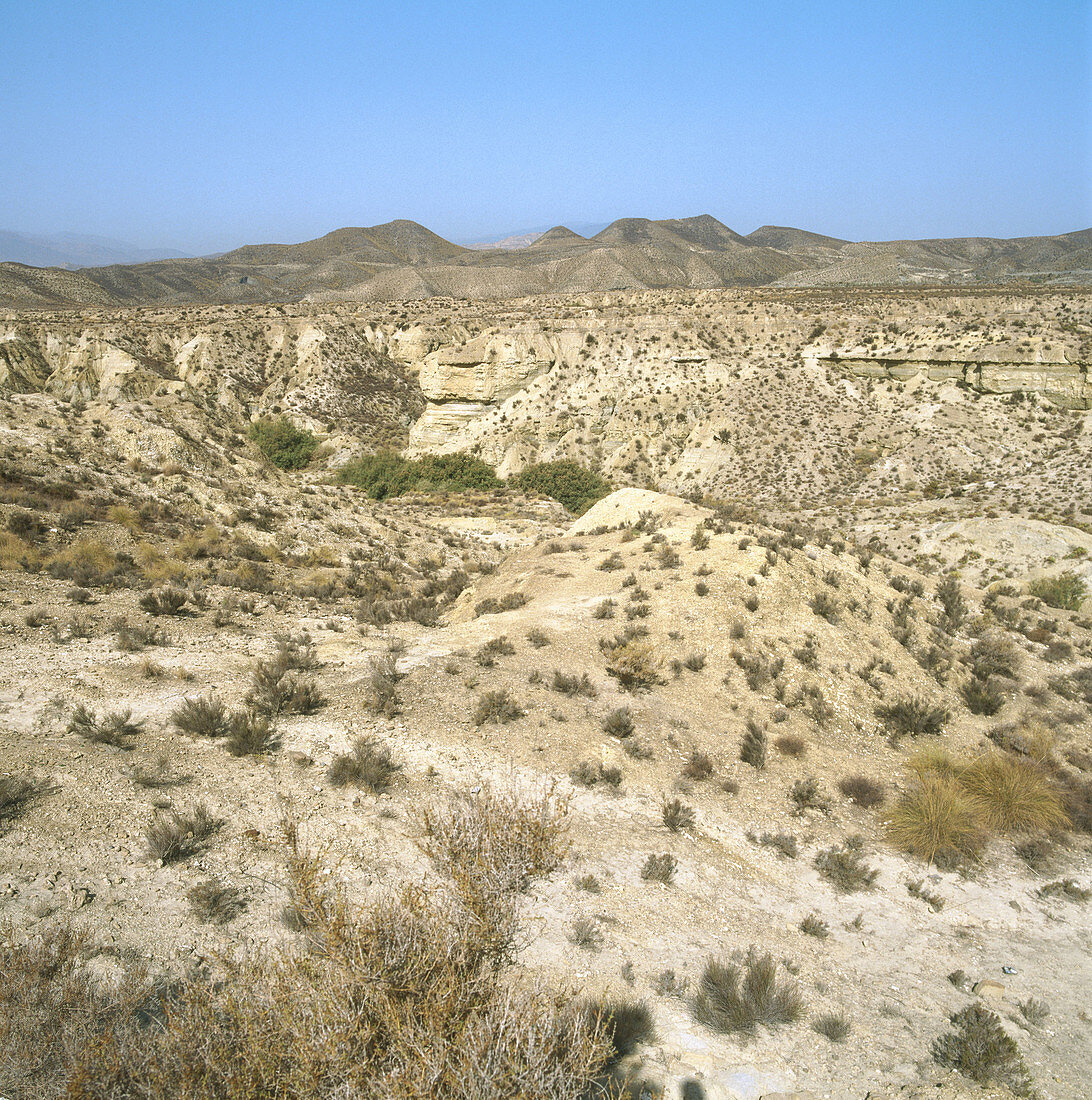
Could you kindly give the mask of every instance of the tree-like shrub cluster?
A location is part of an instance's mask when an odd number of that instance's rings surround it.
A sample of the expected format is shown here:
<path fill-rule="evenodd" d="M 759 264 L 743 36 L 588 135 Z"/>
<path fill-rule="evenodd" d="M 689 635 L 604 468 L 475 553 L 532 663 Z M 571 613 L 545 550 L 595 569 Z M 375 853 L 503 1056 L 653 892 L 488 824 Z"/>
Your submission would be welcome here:
<path fill-rule="evenodd" d="M 311 432 L 295 427 L 288 418 L 282 417 L 255 421 L 249 428 L 249 437 L 269 461 L 282 470 L 296 470 L 304 468 L 310 463 L 317 446 L 317 440 Z"/>

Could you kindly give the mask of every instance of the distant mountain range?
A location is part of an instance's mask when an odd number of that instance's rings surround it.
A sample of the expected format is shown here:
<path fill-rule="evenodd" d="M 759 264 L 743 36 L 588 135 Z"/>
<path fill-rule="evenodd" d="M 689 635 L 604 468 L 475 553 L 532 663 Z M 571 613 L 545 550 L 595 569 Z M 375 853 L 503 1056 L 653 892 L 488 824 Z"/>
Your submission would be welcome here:
<path fill-rule="evenodd" d="M 0 304 L 12 309 L 131 304 L 394 300 L 445 296 L 457 298 L 498 298 L 675 287 L 965 285 L 1028 283 L 1092 285 L 1092 229 L 1050 236 L 1009 239 L 978 238 L 853 242 L 788 227 L 765 226 L 743 237 L 709 215 L 672 220 L 619 219 L 589 238 L 557 225 L 521 248 L 504 241 L 485 249 L 458 246 L 412 221 L 400 220 L 368 228 L 343 228 L 306 243 L 247 245 L 221 255 L 69 269 L 0 262 Z"/>
<path fill-rule="evenodd" d="M 0 261 L 9 261 L 37 267 L 59 267 L 69 269 L 150 262 L 157 260 L 183 257 L 185 253 L 168 248 L 142 249 L 128 243 L 98 236 L 72 233 L 45 235 L 31 235 L 9 231 L 0 230 Z"/>

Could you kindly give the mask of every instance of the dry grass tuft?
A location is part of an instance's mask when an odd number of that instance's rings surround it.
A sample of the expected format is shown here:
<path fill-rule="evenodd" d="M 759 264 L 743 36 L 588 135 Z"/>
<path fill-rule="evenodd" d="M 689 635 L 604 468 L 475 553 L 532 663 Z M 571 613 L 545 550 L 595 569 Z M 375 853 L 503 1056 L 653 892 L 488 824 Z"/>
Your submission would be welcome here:
<path fill-rule="evenodd" d="M 710 960 L 705 966 L 693 1004 L 694 1015 L 698 1021 L 713 1030 L 724 1033 L 750 1034 L 760 1025 L 773 1027 L 799 1020 L 805 1012 L 805 1002 L 797 984 L 789 979 L 778 980 L 777 964 L 770 954 L 759 955 L 752 949 L 743 964 Z"/>
<path fill-rule="evenodd" d="M 327 769 L 327 779 L 335 787 L 353 786 L 364 787 L 377 794 L 386 790 L 392 783 L 401 766 L 394 761 L 390 749 L 373 737 L 360 737 L 355 740 L 349 752 L 335 756 Z"/>

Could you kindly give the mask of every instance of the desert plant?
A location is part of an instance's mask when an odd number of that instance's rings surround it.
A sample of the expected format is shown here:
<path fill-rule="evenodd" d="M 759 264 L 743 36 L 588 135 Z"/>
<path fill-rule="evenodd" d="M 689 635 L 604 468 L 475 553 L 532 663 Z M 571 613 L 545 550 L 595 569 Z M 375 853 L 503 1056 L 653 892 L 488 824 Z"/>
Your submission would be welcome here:
<path fill-rule="evenodd" d="M 695 823 L 695 814 L 693 808 L 677 798 L 665 799 L 662 805 L 662 819 L 665 826 L 670 832 L 676 832 L 692 828 Z"/>
<path fill-rule="evenodd" d="M 333 786 L 344 787 L 349 785 L 364 787 L 377 794 L 387 790 L 402 765 L 395 762 L 389 748 L 374 738 L 360 737 L 353 742 L 349 752 L 335 755 L 327 769 L 327 779 Z"/>
<path fill-rule="evenodd" d="M 840 605 L 838 600 L 826 590 L 821 590 L 814 595 L 808 603 L 815 614 L 833 624 L 837 622 L 840 614 Z"/>
<path fill-rule="evenodd" d="M 186 698 L 171 712 L 169 719 L 172 725 L 180 732 L 194 735 L 214 738 L 224 736 L 228 731 L 228 712 L 223 703 L 213 695 L 204 697 Z"/>
<path fill-rule="evenodd" d="M 1017 1007 L 1025 1020 L 1033 1026 L 1040 1027 L 1050 1015 L 1050 1008 L 1044 1001 L 1030 997 L 1017 1003 Z"/>
<path fill-rule="evenodd" d="M 800 930 L 804 933 L 819 939 L 824 939 L 828 937 L 830 930 L 829 925 L 816 913 L 811 913 L 802 919 L 799 926 Z"/>
<path fill-rule="evenodd" d="M 844 1013 L 838 1012 L 822 1013 L 812 1021 L 812 1029 L 832 1042 L 839 1043 L 844 1042 L 851 1032 L 851 1024 L 849 1019 Z"/>
<path fill-rule="evenodd" d="M 911 896 L 923 901 L 935 912 L 939 912 L 947 902 L 943 897 L 927 887 L 923 879 L 916 879 L 907 883 L 907 891 Z"/>
<path fill-rule="evenodd" d="M 655 881 L 667 885 L 672 884 L 678 863 L 677 859 L 669 853 L 663 853 L 659 855 L 650 854 L 646 859 L 641 871 L 641 879 L 647 881 Z"/>
<path fill-rule="evenodd" d="M 843 778 L 838 785 L 840 792 L 856 804 L 864 808 L 873 808 L 884 803 L 886 796 L 886 788 L 883 783 L 863 775 L 858 774 Z"/>
<path fill-rule="evenodd" d="M 514 479 L 516 487 L 526 492 L 537 492 L 558 501 L 574 515 L 580 515 L 593 504 L 611 491 L 611 485 L 606 479 L 570 460 L 560 460 L 550 462 L 527 465 Z"/>
<path fill-rule="evenodd" d="M 966 620 L 968 612 L 967 604 L 963 596 L 959 584 L 954 577 L 948 576 L 937 586 L 936 593 L 938 599 L 943 607 L 945 619 L 944 625 L 949 633 L 957 631 Z"/>
<path fill-rule="evenodd" d="M 366 708 L 373 714 L 391 718 L 401 713 L 401 699 L 396 685 L 400 678 L 393 656 L 387 655 L 372 659 L 364 681 L 364 700 Z"/>
<path fill-rule="evenodd" d="M 769 1028 L 796 1021 L 805 1013 L 805 1003 L 798 985 L 790 979 L 778 979 L 777 964 L 770 954 L 760 955 L 752 949 L 742 964 L 712 960 L 706 962 L 692 1007 L 697 1021 L 717 1032 L 751 1034 L 760 1023 Z"/>
<path fill-rule="evenodd" d="M 257 714 L 249 710 L 241 710 L 233 713 L 229 719 L 226 745 L 232 756 L 259 755 L 272 751 L 278 744 L 278 736 L 270 717 Z"/>
<path fill-rule="evenodd" d="M 919 697 L 901 697 L 888 704 L 881 704 L 875 708 L 875 712 L 894 741 L 903 736 L 917 736 L 922 735 L 939 736 L 951 715 L 947 708 L 940 705 L 934 705 Z"/>
<path fill-rule="evenodd" d="M 773 833 L 766 832 L 758 836 L 748 832 L 748 839 L 759 845 L 772 848 L 782 855 L 788 858 L 796 858 L 799 851 L 797 839 L 793 834 L 781 832 Z"/>
<path fill-rule="evenodd" d="M 838 893 L 850 893 L 871 888 L 880 871 L 868 866 L 860 846 L 852 838 L 840 845 L 823 850 L 816 856 L 815 865 L 823 877 L 830 881 Z"/>
<path fill-rule="evenodd" d="M 829 800 L 823 792 L 817 779 L 813 777 L 795 781 L 790 791 L 789 797 L 799 811 L 810 809 L 816 809 L 824 811 L 829 808 Z"/>
<path fill-rule="evenodd" d="M 251 686 L 245 698 L 246 706 L 259 714 L 273 717 L 280 714 L 312 714 L 326 704 L 327 700 L 318 688 L 313 679 L 302 676 L 295 666 L 293 655 L 282 647 L 273 657 L 256 662 L 253 668 Z"/>
<path fill-rule="evenodd" d="M 295 470 L 304 468 L 309 464 L 317 447 L 317 440 L 311 432 L 295 427 L 287 417 L 259 420 L 251 424 L 248 433 L 249 437 L 272 464 L 283 470 Z"/>
<path fill-rule="evenodd" d="M 51 781 L 39 778 L 32 775 L 20 775 L 9 774 L 0 776 L 0 826 L 20 816 L 28 806 L 41 796 L 55 789 Z"/>
<path fill-rule="evenodd" d="M 548 634 L 544 631 L 538 628 L 533 628 L 527 632 L 526 637 L 530 644 L 536 648 L 541 648 L 549 645 L 551 640 Z"/>
<path fill-rule="evenodd" d="M 644 1001 L 633 1003 L 611 999 L 594 1006 L 593 1017 L 603 1029 L 603 1033 L 610 1043 L 615 1060 L 632 1054 L 640 1044 L 651 1041 L 655 1034 L 650 1011 Z"/>
<path fill-rule="evenodd" d="M 979 807 L 953 777 L 926 773 L 911 790 L 902 795 L 892 811 L 888 826 L 888 837 L 895 846 L 928 862 L 941 861 L 945 866 L 977 857 L 988 838 Z"/>
<path fill-rule="evenodd" d="M 1053 577 L 1045 577 L 1027 584 L 1028 594 L 1041 600 L 1049 606 L 1070 611 L 1078 611 L 1088 595 L 1086 583 L 1083 578 L 1070 570 Z"/>
<path fill-rule="evenodd" d="M 237 888 L 210 878 L 196 884 L 187 891 L 187 899 L 194 914 L 201 920 L 208 923 L 227 924 L 246 909 L 247 903 L 245 897 Z"/>
<path fill-rule="evenodd" d="M 604 732 L 621 740 L 629 737 L 635 732 L 635 722 L 629 706 L 612 709 L 602 720 L 601 727 Z"/>
<path fill-rule="evenodd" d="M 571 769 L 570 776 L 574 783 L 589 788 L 602 784 L 615 788 L 619 787 L 622 779 L 621 769 L 616 766 L 608 765 L 601 761 L 597 762 L 584 760 L 580 762 Z"/>
<path fill-rule="evenodd" d="M 740 759 L 758 770 L 766 766 L 768 737 L 765 731 L 754 719 L 749 719 L 747 723 L 747 729 L 741 742 Z"/>
<path fill-rule="evenodd" d="M 686 763 L 683 768 L 683 775 L 688 778 L 700 781 L 709 778 L 715 770 L 715 763 L 712 757 L 708 754 L 699 750 L 695 749 L 690 754 Z"/>
<path fill-rule="evenodd" d="M 1044 898 L 1057 897 L 1072 901 L 1084 903 L 1092 896 L 1092 888 L 1083 888 L 1070 877 L 1043 885 L 1038 891 L 1038 895 Z"/>
<path fill-rule="evenodd" d="M 505 724 L 523 716 L 524 711 L 506 689 L 488 691 L 480 696 L 474 710 L 473 719 L 475 725 L 480 726 L 486 723 Z"/>
<path fill-rule="evenodd" d="M 613 599 L 608 597 L 600 601 L 596 606 L 592 614 L 593 618 L 599 620 L 605 620 L 613 618 L 615 613 L 616 604 Z"/>
<path fill-rule="evenodd" d="M 498 657 L 511 655 L 515 653 L 515 647 L 506 636 L 502 635 L 494 638 L 481 645 L 475 655 L 476 662 L 483 667 L 494 667 Z"/>
<path fill-rule="evenodd" d="M 92 711 L 82 705 L 77 705 L 72 712 L 66 732 L 75 733 L 89 741 L 127 750 L 132 748 L 132 739 L 140 733 L 144 723 L 140 721 L 133 722 L 130 709 L 109 713 L 98 719 Z"/>
<path fill-rule="evenodd" d="M 599 693 L 585 671 L 579 675 L 565 673 L 555 669 L 550 684 L 551 689 L 571 697 L 579 695 L 590 697 L 594 697 Z"/>
<path fill-rule="evenodd" d="M 634 639 L 617 643 L 607 650 L 607 673 L 618 680 L 622 687 L 632 691 L 646 689 L 661 682 L 660 668 L 661 664 L 652 643 L 634 638 Z"/>
<path fill-rule="evenodd" d="M 808 746 L 802 737 L 787 734 L 777 737 L 774 743 L 776 749 L 783 755 L 795 758 L 804 756 Z"/>
<path fill-rule="evenodd" d="M 1036 832 L 1065 827 L 1069 822 L 1061 797 L 1053 787 L 1045 770 L 1033 761 L 997 751 L 993 751 L 979 756 L 959 771 L 958 780 L 960 786 L 980 807 L 986 823 L 992 830 Z"/>
<path fill-rule="evenodd" d="M 570 927 L 568 935 L 569 941 L 580 948 L 593 952 L 597 952 L 602 948 L 604 940 L 603 932 L 595 918 L 579 917 L 574 919 Z"/>
<path fill-rule="evenodd" d="M 932 1054 L 938 1064 L 951 1068 L 979 1084 L 998 1083 L 1006 1085 L 1017 1097 L 1032 1097 L 1034 1093 L 1024 1060 L 1015 1041 L 1005 1032 L 997 1015 L 979 1003 L 974 1003 L 949 1017 L 955 1030 L 937 1038 L 933 1043 Z"/>
<path fill-rule="evenodd" d="M 170 810 L 158 812 L 145 831 L 150 856 L 164 864 L 187 858 L 206 848 L 209 838 L 224 824 L 221 820 L 214 818 L 204 804 L 198 804 L 192 810 L 185 812 Z"/>
<path fill-rule="evenodd" d="M 970 677 L 960 686 L 959 691 L 964 702 L 972 714 L 990 716 L 997 714 L 1004 704 L 1005 697 L 1002 691 L 993 683 L 981 680 L 975 677 Z"/>
<path fill-rule="evenodd" d="M 163 589 L 146 593 L 140 598 L 139 603 L 141 609 L 154 616 L 175 616 L 183 614 L 189 597 L 185 591 L 176 587 L 170 586 Z"/>

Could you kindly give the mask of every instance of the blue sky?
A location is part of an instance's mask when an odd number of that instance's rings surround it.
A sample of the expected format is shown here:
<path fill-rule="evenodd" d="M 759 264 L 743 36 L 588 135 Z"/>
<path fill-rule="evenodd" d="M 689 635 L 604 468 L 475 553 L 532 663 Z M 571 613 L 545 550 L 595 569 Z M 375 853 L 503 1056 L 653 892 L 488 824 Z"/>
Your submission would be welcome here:
<path fill-rule="evenodd" d="M 1092 1 L 928 0 L 607 3 L 277 2 L 178 0 L 0 0 L 0 228 L 36 233 L 76 230 L 199 253 L 252 242 L 304 240 L 340 227 L 410 217 L 453 239 L 466 240 L 555 223 L 606 222 L 622 216 L 673 217 L 710 213 L 744 234 L 765 223 L 792 225 L 853 239 L 966 235 L 1010 236 L 1060 232 L 1092 226 Z"/>

